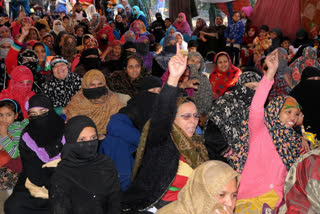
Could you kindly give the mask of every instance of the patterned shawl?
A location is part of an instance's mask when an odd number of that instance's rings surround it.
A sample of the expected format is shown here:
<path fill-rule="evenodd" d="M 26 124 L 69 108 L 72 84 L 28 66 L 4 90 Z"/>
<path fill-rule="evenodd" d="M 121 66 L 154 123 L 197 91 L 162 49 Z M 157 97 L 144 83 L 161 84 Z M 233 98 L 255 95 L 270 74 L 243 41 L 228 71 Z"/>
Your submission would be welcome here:
<path fill-rule="evenodd" d="M 318 61 L 317 60 L 317 52 L 315 48 L 311 47 L 306 47 L 303 51 L 303 56 L 302 56 L 297 59 L 291 64 L 290 63 L 291 73 L 290 77 L 291 83 L 290 85 L 292 89 L 293 88 L 297 85 L 298 85 L 301 79 L 302 72 L 303 72 L 306 67 L 311 66 L 320 69 L 320 65 Z"/>
<path fill-rule="evenodd" d="M 319 212 L 320 208 L 320 187 L 319 189 L 320 181 L 319 175 L 320 163 L 320 150 L 317 149 L 309 152 L 299 158 L 296 162 L 291 168 L 286 178 L 284 190 L 285 196 L 284 198 L 286 203 L 280 210 L 280 214 L 289 213 L 315 213 Z"/>
<path fill-rule="evenodd" d="M 274 143 L 282 161 L 288 170 L 289 170 L 299 156 L 301 147 L 301 136 L 293 129 L 284 125 L 280 120 L 280 113 L 283 106 L 288 96 L 278 96 L 269 103 L 265 109 L 265 124 L 267 128 Z M 243 135 L 239 137 L 238 148 L 235 152 L 234 166 L 237 171 L 240 172 L 242 171 L 246 160 L 248 155 L 249 143 L 249 136 L 248 121 L 243 121 L 241 130 L 242 129 Z"/>
<path fill-rule="evenodd" d="M 242 121 L 248 119 L 249 112 L 249 108 L 255 91 L 245 86 L 246 83 L 253 82 L 258 82 L 262 79 L 258 74 L 254 72 L 249 71 L 241 74 L 238 81 L 236 85 L 230 93 L 225 93 L 223 96 L 219 97 L 213 105 L 208 115 L 208 120 L 211 120 L 220 130 L 230 146 L 236 151 L 236 145 L 239 140 L 238 139 L 241 135 L 241 125 Z"/>
<path fill-rule="evenodd" d="M 90 83 L 94 80 L 102 80 L 103 84 L 106 85 L 106 81 L 104 75 L 98 70 L 93 69 L 87 72 L 83 77 L 82 81 L 81 90 L 76 93 L 72 98 L 68 105 L 65 107 L 67 120 L 75 116 L 79 115 L 83 115 L 87 116 L 93 120 L 97 127 L 99 134 L 106 134 L 106 128 L 110 119 L 111 115 L 118 113 L 119 109 L 123 107 L 121 103 L 113 92 L 108 89 L 108 94 L 94 100 L 90 100 L 86 98 L 83 94 L 83 88 L 87 89 Z"/>

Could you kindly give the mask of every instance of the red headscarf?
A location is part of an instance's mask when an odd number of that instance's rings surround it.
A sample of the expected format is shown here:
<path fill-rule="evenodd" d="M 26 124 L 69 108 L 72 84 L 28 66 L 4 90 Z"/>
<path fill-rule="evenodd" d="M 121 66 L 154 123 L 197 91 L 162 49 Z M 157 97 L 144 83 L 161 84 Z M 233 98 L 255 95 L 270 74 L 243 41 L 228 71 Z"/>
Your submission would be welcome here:
<path fill-rule="evenodd" d="M 227 71 L 223 72 L 219 70 L 218 66 L 215 67 L 213 71 L 210 75 L 210 82 L 212 86 L 213 95 L 214 99 L 217 99 L 224 94 L 227 90 L 229 88 L 235 85 L 241 73 L 241 70 L 233 65 L 232 64 L 230 57 L 226 52 L 220 52 L 215 56 L 214 61 L 216 65 L 217 65 L 217 59 L 218 61 L 219 56 L 223 55 L 227 56 L 229 63 L 229 67 Z"/>
<path fill-rule="evenodd" d="M 113 32 L 112 28 L 109 26 L 107 26 L 102 29 L 98 31 L 97 35 L 97 39 L 99 44 L 99 47 L 102 52 L 107 49 L 109 43 L 110 45 L 111 43 L 114 39 Z M 108 44 L 102 44 L 101 41 L 101 36 L 102 34 L 106 34 L 108 37 Z"/>
<path fill-rule="evenodd" d="M 98 45 L 98 41 L 94 38 L 89 38 L 85 43 L 85 47 L 84 48 L 85 50 L 90 48 L 94 48 L 98 49 L 99 48 Z M 92 45 L 92 43 L 95 43 L 95 45 Z"/>
<path fill-rule="evenodd" d="M 4 90 L 0 93 L 0 100 L 6 98 L 12 99 L 17 101 L 21 107 L 24 118 L 28 118 L 28 115 L 26 110 L 25 107 L 26 102 L 35 94 L 32 90 L 33 80 L 33 75 L 29 68 L 25 66 L 18 66 L 13 69 L 13 70 L 10 75 L 11 77 L 8 88 Z M 31 83 L 22 83 L 22 81 L 24 81 L 27 80 L 31 81 Z"/>
<path fill-rule="evenodd" d="M 243 43 L 249 44 L 254 42 L 253 41 L 258 35 L 258 28 L 255 26 L 249 26 L 251 27 L 247 30 L 250 31 L 248 30 L 252 29 L 256 32 L 255 33 L 251 38 L 249 35 L 243 37 Z"/>
<path fill-rule="evenodd" d="M 118 40 L 114 40 L 113 42 L 112 40 L 111 47 L 113 48 L 117 46 L 120 46 L 121 48 L 121 42 Z M 119 59 L 121 55 L 119 56 L 115 56 L 114 57 L 113 52 L 112 50 L 109 54 L 109 59 L 111 60 L 115 60 Z"/>

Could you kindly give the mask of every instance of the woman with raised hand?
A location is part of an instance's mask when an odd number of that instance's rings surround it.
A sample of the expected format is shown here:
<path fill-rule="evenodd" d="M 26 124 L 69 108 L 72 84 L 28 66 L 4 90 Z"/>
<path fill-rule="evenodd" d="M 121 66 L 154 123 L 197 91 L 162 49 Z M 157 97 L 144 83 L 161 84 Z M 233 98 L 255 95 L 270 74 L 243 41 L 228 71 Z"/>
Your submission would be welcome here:
<path fill-rule="evenodd" d="M 187 57 L 180 54 L 180 47 L 177 45 L 178 54 L 171 59 L 169 63 L 169 68 L 170 74 L 167 82 L 160 93 L 158 98 L 154 105 L 153 111 L 151 115 L 151 119 L 144 127 L 137 152 L 135 164 L 133 171 L 133 180 L 131 185 L 127 191 L 123 194 L 122 209 L 125 211 L 131 211 L 137 213 L 148 210 L 153 212 L 167 204 L 177 200 L 177 196 L 180 190 L 186 183 L 193 170 L 202 163 L 208 160 L 208 154 L 201 137 L 195 134 L 195 132 L 200 116 L 192 99 L 188 97 L 180 97 L 178 84 L 180 78 L 185 71 L 187 63 Z"/>

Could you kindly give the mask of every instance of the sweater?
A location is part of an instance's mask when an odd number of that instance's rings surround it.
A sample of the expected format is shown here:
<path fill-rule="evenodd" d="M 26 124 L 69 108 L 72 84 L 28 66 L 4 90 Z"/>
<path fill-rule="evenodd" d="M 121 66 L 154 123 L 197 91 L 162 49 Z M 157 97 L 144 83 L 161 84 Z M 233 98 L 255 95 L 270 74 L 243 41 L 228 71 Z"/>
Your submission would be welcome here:
<path fill-rule="evenodd" d="M 225 37 L 226 39 L 235 40 L 234 44 L 240 44 L 242 43 L 242 39 L 244 32 L 244 27 L 241 21 L 240 20 L 234 24 L 233 21 L 230 23 L 229 24 L 225 31 Z"/>
<path fill-rule="evenodd" d="M 111 117 L 107 127 L 107 136 L 102 142 L 99 147 L 99 153 L 104 154 L 112 159 L 116 166 L 120 179 L 121 188 L 123 191 L 127 189 L 130 184 L 131 180 L 131 173 L 133 168 L 134 160 L 132 153 L 136 150 L 139 143 L 140 133 L 138 129 L 134 126 L 132 122 L 128 116 L 124 114 L 119 113 L 112 116 Z"/>
<path fill-rule="evenodd" d="M 0 144 L 4 149 L 10 156 L 10 157 L 14 159 L 18 157 L 19 155 L 19 150 L 18 148 L 21 135 L 23 129 L 28 125 L 29 121 L 30 120 L 25 119 L 22 121 L 17 121 L 11 124 L 8 128 L 8 135 L 0 140 Z"/>
<path fill-rule="evenodd" d="M 276 192 L 280 198 L 276 206 L 277 206 L 281 203 L 283 196 L 285 178 L 287 174 L 286 168 L 282 161 L 270 134 L 265 124 L 264 115 L 264 105 L 274 81 L 270 81 L 264 76 L 260 82 L 252 101 L 249 114 L 249 148 L 248 157 L 241 175 L 241 179 L 237 199 L 247 199 L 260 196 L 272 190 Z"/>

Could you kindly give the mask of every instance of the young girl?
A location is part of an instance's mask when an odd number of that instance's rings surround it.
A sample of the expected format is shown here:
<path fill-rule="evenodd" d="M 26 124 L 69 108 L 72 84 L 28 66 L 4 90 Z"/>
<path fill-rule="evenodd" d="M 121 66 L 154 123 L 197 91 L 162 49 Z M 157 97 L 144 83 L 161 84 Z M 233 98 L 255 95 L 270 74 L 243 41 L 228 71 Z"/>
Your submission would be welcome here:
<path fill-rule="evenodd" d="M 262 25 L 260 28 L 260 30 L 259 35 L 255 38 L 253 42 L 255 51 L 254 54 L 254 60 L 256 63 L 256 60 L 260 58 L 260 57 L 264 55 L 264 50 L 265 50 L 271 46 L 272 42 L 272 41 L 268 32 L 269 31 L 269 27 L 265 25 Z"/>
<path fill-rule="evenodd" d="M 22 131 L 27 124 L 28 124 L 28 120 L 23 118 L 21 109 L 19 105 L 16 101 L 9 99 L 4 99 L 0 101 L 0 172 L 1 176 L 0 181 L 0 190 L 9 190 L 13 188 L 17 181 L 18 175 L 22 168 L 18 147 Z"/>
<path fill-rule="evenodd" d="M 240 12 L 235 12 L 232 17 L 232 19 L 226 29 L 225 34 L 226 42 L 227 42 L 226 46 L 226 50 L 230 57 L 231 58 L 231 62 L 233 62 L 233 58 L 235 58 L 234 65 L 238 67 L 239 61 L 239 54 L 240 46 L 242 42 L 242 37 L 244 33 L 244 27 L 240 19 Z"/>
<path fill-rule="evenodd" d="M 241 61 L 241 65 L 243 66 L 247 66 L 249 62 L 250 58 L 253 54 L 254 51 L 253 46 L 254 48 L 253 41 L 256 37 L 258 33 L 258 28 L 255 26 L 250 26 L 249 30 L 247 31 L 246 32 L 242 39 L 242 47 L 240 53 Z"/>
<path fill-rule="evenodd" d="M 277 71 L 279 62 L 277 50 L 267 56 L 265 61 L 268 69 L 258 86 L 252 101 L 250 108 L 248 124 L 243 130 L 244 134 L 240 139 L 244 145 L 249 141 L 247 157 L 241 157 L 240 166 L 245 163 L 241 176 L 241 181 L 239 189 L 236 213 L 245 213 L 248 209 L 257 211 L 260 214 L 264 207 L 270 207 L 273 209 L 279 206 L 283 198 L 283 191 L 285 178 L 290 168 L 299 156 L 301 151 L 301 136 L 296 133 L 293 128 L 299 119 L 300 111 L 300 106 L 294 98 L 285 96 L 279 96 L 272 100 L 264 110 L 264 105 L 274 81 L 274 77 Z"/>
<path fill-rule="evenodd" d="M 21 109 L 18 103 L 11 99 L 4 99 L 0 101 L 0 146 L 1 154 L 4 150 L 13 159 L 19 157 L 19 153 L 18 146 L 20 138 L 21 133 L 24 127 L 28 124 L 28 120 L 23 118 Z"/>

